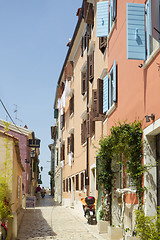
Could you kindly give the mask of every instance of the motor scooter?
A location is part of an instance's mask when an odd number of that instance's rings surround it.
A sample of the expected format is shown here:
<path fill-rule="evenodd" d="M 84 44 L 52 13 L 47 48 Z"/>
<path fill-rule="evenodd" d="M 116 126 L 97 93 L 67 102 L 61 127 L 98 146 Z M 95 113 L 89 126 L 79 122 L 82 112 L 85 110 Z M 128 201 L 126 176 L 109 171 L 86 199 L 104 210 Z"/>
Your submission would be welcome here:
<path fill-rule="evenodd" d="M 96 201 L 94 197 L 92 196 L 88 196 L 85 198 L 81 198 L 81 201 L 83 205 L 84 215 L 88 221 L 88 224 L 94 225 L 97 224 L 96 215 L 96 210 L 95 212 L 96 206 L 95 201 Z"/>
<path fill-rule="evenodd" d="M 43 187 L 41 190 L 41 197 L 44 198 L 46 193 L 45 189 Z"/>

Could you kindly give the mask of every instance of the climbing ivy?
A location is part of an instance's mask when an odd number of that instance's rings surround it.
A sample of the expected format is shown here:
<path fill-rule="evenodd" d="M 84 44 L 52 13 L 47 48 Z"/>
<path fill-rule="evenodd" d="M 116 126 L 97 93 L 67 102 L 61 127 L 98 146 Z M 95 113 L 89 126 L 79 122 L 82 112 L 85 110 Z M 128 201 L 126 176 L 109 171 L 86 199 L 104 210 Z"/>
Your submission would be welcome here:
<path fill-rule="evenodd" d="M 142 139 L 142 133 L 141 122 L 126 123 L 125 121 L 122 125 L 120 122 L 115 126 L 110 129 L 111 134 L 109 136 L 105 137 L 99 141 L 99 147 L 97 158 L 98 158 L 97 165 L 97 181 L 99 186 L 102 186 L 105 191 L 111 193 L 112 188 L 113 178 L 115 173 L 112 169 L 112 160 L 116 161 L 117 164 L 122 164 L 126 172 L 131 179 L 135 186 L 140 206 L 142 203 L 142 199 L 144 188 L 142 185 L 142 177 L 146 167 L 142 163 L 142 155 L 143 157 L 142 148 L 143 144 Z"/>

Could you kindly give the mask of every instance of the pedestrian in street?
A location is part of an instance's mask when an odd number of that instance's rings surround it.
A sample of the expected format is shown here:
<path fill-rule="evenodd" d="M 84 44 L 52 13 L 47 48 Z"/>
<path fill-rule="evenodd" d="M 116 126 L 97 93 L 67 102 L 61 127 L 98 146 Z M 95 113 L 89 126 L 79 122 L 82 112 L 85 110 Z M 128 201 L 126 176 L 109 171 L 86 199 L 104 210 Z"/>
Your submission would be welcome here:
<path fill-rule="evenodd" d="M 40 195 L 41 189 L 40 185 L 38 185 L 35 192 L 36 196 L 36 199 L 39 200 L 40 199 Z"/>

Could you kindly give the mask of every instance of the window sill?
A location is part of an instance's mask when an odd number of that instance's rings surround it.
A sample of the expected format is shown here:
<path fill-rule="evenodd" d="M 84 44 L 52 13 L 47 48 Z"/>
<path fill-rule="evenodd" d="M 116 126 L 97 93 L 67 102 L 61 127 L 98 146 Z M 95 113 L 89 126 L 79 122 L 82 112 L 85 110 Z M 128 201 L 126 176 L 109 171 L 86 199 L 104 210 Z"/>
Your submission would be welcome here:
<path fill-rule="evenodd" d="M 70 119 L 73 118 L 74 114 L 75 113 L 71 113 L 69 117 Z"/>
<path fill-rule="evenodd" d="M 148 59 L 144 62 L 143 67 L 145 70 L 151 62 L 156 56 L 160 51 L 160 46 L 155 50 L 154 50 Z"/>
<path fill-rule="evenodd" d="M 84 95 L 83 94 L 82 98 L 84 101 L 87 96 L 87 90 Z"/>
<path fill-rule="evenodd" d="M 113 104 L 107 112 L 106 115 L 107 117 L 111 115 L 112 113 L 116 108 L 116 103 L 113 103 Z"/>

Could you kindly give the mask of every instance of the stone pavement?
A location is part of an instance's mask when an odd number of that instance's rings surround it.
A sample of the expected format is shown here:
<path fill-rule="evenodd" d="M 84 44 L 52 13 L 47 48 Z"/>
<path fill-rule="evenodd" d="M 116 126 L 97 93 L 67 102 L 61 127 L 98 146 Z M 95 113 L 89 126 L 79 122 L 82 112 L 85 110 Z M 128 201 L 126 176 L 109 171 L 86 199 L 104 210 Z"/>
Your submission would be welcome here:
<path fill-rule="evenodd" d="M 19 229 L 18 236 L 17 240 L 52 240 L 50 239 L 59 240 L 95 240 L 97 239 L 102 240 L 107 239 L 106 234 L 99 234 L 98 232 L 97 225 L 91 225 L 87 224 L 87 221 L 81 213 L 76 210 L 71 208 L 67 208 L 63 206 L 58 206 L 54 201 L 52 197 L 48 195 L 43 199 L 38 200 L 37 205 L 35 209 L 26 209 Z"/>

